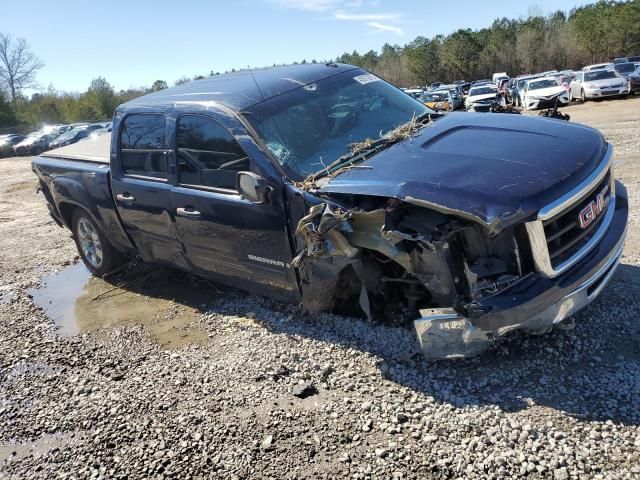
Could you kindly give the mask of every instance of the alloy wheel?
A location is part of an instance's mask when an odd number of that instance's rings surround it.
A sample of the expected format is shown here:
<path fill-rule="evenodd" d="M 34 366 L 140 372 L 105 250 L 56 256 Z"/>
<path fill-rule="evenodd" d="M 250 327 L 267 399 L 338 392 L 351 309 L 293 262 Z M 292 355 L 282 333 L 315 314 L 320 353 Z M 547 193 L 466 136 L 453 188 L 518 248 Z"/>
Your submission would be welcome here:
<path fill-rule="evenodd" d="M 84 218 L 81 218 L 78 222 L 77 231 L 78 235 L 78 239 L 82 253 L 87 260 L 94 268 L 98 268 L 102 265 L 103 259 L 103 252 L 101 242 L 96 230 L 90 222 Z"/>

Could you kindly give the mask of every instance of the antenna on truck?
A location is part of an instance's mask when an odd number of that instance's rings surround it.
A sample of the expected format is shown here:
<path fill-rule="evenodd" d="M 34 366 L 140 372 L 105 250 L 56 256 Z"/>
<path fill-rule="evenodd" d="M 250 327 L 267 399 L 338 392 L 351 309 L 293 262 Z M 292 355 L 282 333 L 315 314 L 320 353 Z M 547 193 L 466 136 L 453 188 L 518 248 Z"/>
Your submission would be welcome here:
<path fill-rule="evenodd" d="M 256 80 L 254 75 L 250 66 L 247 67 L 255 83 L 257 88 L 263 99 L 264 101 L 265 99 L 265 97 L 257 81 Z"/>

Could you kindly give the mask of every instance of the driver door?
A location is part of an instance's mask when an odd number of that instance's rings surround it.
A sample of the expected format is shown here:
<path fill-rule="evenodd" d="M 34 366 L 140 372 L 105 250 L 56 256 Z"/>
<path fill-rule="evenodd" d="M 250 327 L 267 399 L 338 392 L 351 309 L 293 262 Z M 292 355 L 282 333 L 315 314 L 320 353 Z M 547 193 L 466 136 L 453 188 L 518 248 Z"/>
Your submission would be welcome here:
<path fill-rule="evenodd" d="M 185 258 L 200 272 L 218 277 L 225 282 L 245 289 L 248 283 L 253 285 L 248 289 L 272 295 L 274 288 L 297 294 L 297 288 L 291 268 L 291 250 L 285 225 L 286 215 L 282 199 L 282 186 L 274 183 L 269 185 L 272 191 L 271 201 L 261 204 L 255 204 L 240 195 L 235 186 L 237 173 L 241 171 L 251 171 L 253 166 L 251 160 L 224 126 L 214 118 L 198 114 L 182 114 L 176 120 L 176 144 L 177 182 L 172 189 L 172 203 L 175 229 L 183 247 Z"/>

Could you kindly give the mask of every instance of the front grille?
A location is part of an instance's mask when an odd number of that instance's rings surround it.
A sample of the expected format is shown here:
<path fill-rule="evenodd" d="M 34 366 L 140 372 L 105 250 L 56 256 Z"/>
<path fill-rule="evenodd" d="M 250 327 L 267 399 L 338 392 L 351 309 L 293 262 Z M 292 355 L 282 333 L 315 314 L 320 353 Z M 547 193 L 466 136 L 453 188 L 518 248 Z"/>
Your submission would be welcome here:
<path fill-rule="evenodd" d="M 544 231 L 551 265 L 554 269 L 577 253 L 593 236 L 597 231 L 605 216 L 606 208 L 598 214 L 596 218 L 584 228 L 580 225 L 579 214 L 584 209 L 593 201 L 597 201 L 597 196 L 602 193 L 607 205 L 611 198 L 610 184 L 611 178 L 610 170 L 599 183 L 594 187 L 580 200 L 561 213 L 543 222 Z"/>
<path fill-rule="evenodd" d="M 617 90 L 605 90 L 601 92 L 603 93 L 601 94 L 606 95 L 613 95 L 618 94 L 619 91 Z"/>

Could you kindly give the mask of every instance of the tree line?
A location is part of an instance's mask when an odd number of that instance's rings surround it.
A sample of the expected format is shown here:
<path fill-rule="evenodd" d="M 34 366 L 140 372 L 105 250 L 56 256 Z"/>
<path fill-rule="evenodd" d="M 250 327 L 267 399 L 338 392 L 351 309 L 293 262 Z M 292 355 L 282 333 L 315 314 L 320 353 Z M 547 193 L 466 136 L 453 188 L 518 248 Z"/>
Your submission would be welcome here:
<path fill-rule="evenodd" d="M 448 35 L 438 35 L 432 38 L 419 36 L 404 46 L 385 44 L 379 53 L 373 50 L 362 54 L 356 51 L 339 56 L 337 61 L 361 66 L 400 86 L 425 85 L 435 81 L 471 80 L 491 77 L 492 73 L 505 71 L 512 76 L 549 70 L 580 69 L 586 64 L 610 61 L 618 55 L 640 55 L 640 0 L 624 1 L 602 1 L 571 10 L 568 14 L 560 10 L 546 16 L 532 10 L 526 19 L 497 18 L 490 27 L 478 30 L 460 29 Z"/>
<path fill-rule="evenodd" d="M 553 69 L 578 69 L 586 64 L 607 61 L 618 55 L 640 54 L 640 0 L 601 0 L 596 3 L 576 8 L 567 13 L 560 11 L 547 15 L 531 10 L 526 18 L 518 19 L 498 18 L 490 27 L 477 30 L 460 29 L 448 35 L 437 35 L 431 38 L 420 36 L 403 46 L 386 44 L 378 51 L 344 53 L 334 61 L 361 66 L 399 86 L 425 85 L 434 81 L 469 80 L 490 77 L 493 72 L 505 71 L 512 75 L 538 72 Z M 166 81 L 158 80 L 151 86 L 117 91 L 102 77 L 95 78 L 84 93 L 68 93 L 55 90 L 53 86 L 27 97 L 23 92 L 36 86 L 35 75 L 44 65 L 30 50 L 24 38 L 15 40 L 0 33 L 0 127 L 17 126 L 24 130 L 43 123 L 70 123 L 80 121 L 97 121 L 111 118 L 117 105 L 142 95 L 169 87 Z M 206 77 L 198 74 L 194 77 L 182 77 L 175 81 L 175 85 Z M 213 76 L 220 73 L 212 71 L 206 76 Z"/>

